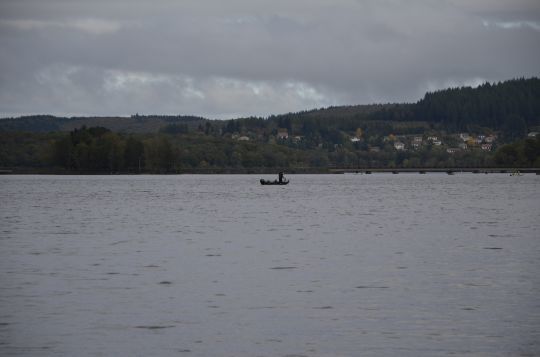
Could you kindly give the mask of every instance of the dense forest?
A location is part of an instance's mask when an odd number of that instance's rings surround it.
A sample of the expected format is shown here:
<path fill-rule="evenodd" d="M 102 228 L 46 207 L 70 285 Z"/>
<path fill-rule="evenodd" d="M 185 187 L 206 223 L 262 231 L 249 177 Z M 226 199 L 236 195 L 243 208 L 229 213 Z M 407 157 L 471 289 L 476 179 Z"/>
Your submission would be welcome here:
<path fill-rule="evenodd" d="M 349 168 L 482 167 L 540 167 L 540 138 L 534 135 L 540 128 L 540 79 L 530 78 L 483 85 L 476 88 L 465 87 L 448 89 L 426 94 L 418 103 L 365 105 L 333 107 L 260 118 L 255 117 L 224 120 L 213 120 L 192 116 L 166 116 L 94 117 L 61 118 L 47 115 L 0 119 L 0 168 L 33 172 L 141 173 L 208 172 L 258 172 L 282 169 L 299 172 L 322 172 L 333 167 Z"/>

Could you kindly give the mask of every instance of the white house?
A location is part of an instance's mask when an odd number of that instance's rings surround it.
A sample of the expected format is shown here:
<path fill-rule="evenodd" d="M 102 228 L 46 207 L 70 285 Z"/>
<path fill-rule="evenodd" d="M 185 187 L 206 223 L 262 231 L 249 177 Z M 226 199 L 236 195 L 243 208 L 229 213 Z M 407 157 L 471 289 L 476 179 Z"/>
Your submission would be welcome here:
<path fill-rule="evenodd" d="M 405 144 L 400 142 L 395 142 L 394 144 L 394 148 L 397 150 L 404 150 L 405 148 Z"/>
<path fill-rule="evenodd" d="M 277 138 L 280 139 L 288 139 L 289 135 L 288 134 L 288 130 L 285 128 L 279 128 L 277 134 Z"/>
<path fill-rule="evenodd" d="M 536 138 L 536 136 L 540 134 L 539 132 L 530 132 L 529 134 L 528 132 L 528 137 L 535 138 Z"/>
<path fill-rule="evenodd" d="M 467 133 L 460 133 L 459 135 L 460 139 L 462 139 L 464 141 L 468 141 L 470 137 L 471 136 Z"/>
<path fill-rule="evenodd" d="M 481 147 L 481 149 L 487 151 L 491 151 L 492 148 L 492 144 L 490 143 L 485 143 L 487 144 L 482 144 Z"/>

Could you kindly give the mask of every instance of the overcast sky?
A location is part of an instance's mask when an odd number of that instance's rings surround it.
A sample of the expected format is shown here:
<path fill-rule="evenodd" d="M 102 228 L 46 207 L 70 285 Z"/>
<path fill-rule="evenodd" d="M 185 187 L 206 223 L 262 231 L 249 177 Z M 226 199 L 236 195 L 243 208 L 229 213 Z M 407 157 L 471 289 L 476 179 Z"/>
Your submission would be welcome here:
<path fill-rule="evenodd" d="M 261 116 L 336 105 L 418 101 L 426 91 L 461 85 L 471 85 L 520 77 L 540 76 L 540 0 L 176 0 L 54 0 L 0 0 L 0 117 L 41 113 L 68 115 L 191 114 L 215 118 L 225 118 L 253 115 Z"/>

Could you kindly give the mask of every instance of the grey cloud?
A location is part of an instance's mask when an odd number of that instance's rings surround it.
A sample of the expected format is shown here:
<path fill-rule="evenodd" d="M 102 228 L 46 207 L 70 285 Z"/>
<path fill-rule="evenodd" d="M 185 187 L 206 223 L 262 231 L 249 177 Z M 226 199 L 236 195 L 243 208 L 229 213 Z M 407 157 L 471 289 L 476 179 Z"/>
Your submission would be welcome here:
<path fill-rule="evenodd" d="M 156 1 L 151 3 L 140 1 L 8 1 L 0 4 L 0 115 L 41 112 L 82 114 L 183 113 L 221 117 L 240 115 L 264 115 L 330 105 L 417 100 L 427 91 L 452 85 L 477 84 L 485 80 L 502 80 L 514 77 L 539 75 L 540 33 L 537 28 L 540 9 L 537 1 L 521 0 L 447 0 L 441 1 L 421 0 L 401 1 L 395 0 L 279 1 Z"/>
<path fill-rule="evenodd" d="M 0 20 L 0 26 L 11 27 L 21 30 L 47 30 L 47 28 L 59 28 L 65 30 L 69 30 L 73 29 L 97 35 L 110 33 L 118 31 L 122 25 L 116 22 L 100 19 L 85 18 L 87 19 L 81 19 L 65 21 L 22 20 Z"/>
<path fill-rule="evenodd" d="M 540 22 L 530 21 L 509 21 L 503 22 L 501 21 L 497 22 L 483 21 L 484 26 L 488 27 L 493 26 L 498 27 L 504 29 L 510 29 L 508 30 L 514 29 L 529 28 L 538 31 L 540 31 Z"/>

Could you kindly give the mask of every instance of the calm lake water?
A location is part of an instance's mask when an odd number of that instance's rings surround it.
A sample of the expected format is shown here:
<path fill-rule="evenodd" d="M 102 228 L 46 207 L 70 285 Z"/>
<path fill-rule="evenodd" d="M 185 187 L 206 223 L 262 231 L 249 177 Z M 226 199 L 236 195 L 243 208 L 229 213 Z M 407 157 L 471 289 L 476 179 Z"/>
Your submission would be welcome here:
<path fill-rule="evenodd" d="M 292 175 L 288 186 L 260 186 L 258 176 L 241 175 L 217 176 L 0 176 L 0 355 L 51 356 L 430 356 L 460 355 L 493 356 L 540 356 L 540 176 L 416 174 L 375 174 L 371 175 Z"/>

